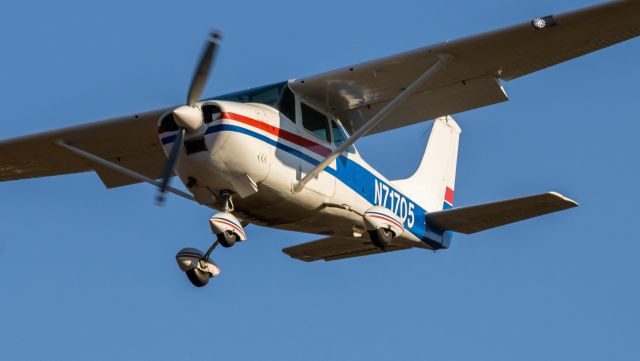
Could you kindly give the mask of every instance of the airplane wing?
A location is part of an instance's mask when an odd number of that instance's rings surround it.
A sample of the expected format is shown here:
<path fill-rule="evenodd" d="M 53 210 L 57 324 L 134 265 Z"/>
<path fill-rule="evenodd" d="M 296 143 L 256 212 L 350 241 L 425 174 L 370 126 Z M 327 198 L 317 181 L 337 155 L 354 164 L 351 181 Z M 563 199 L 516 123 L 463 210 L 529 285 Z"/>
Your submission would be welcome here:
<path fill-rule="evenodd" d="M 312 262 L 322 259 L 326 261 L 330 261 L 369 255 L 388 252 L 402 250 L 410 248 L 405 246 L 395 245 L 388 247 L 386 251 L 382 251 L 373 245 L 368 239 L 362 238 L 334 237 L 329 237 L 322 239 L 297 245 L 283 249 L 283 252 L 293 258 L 307 262 Z"/>
<path fill-rule="evenodd" d="M 439 55 L 447 54 L 453 56 L 453 61 L 440 71 L 383 121 L 374 128 L 369 134 L 397 128 L 440 116 L 456 113 L 508 100 L 499 80 L 510 80 L 640 35 L 640 0 L 618 0 L 581 10 L 542 18 L 500 30 L 428 47 L 290 82 L 291 88 L 302 97 L 338 116 L 351 132 L 356 130 L 438 60 Z M 0 141 L 0 181 L 82 172 L 94 170 L 107 187 L 115 187 L 139 182 L 134 179 L 78 157 L 54 144 L 58 139 L 153 179 L 160 178 L 165 157 L 159 145 L 155 127 L 157 119 L 165 109 L 147 113 L 118 118 L 107 121 L 8 140 Z"/>
<path fill-rule="evenodd" d="M 508 98 L 499 80 L 508 81 L 635 37 L 640 35 L 640 0 L 617 0 L 577 11 L 539 18 L 503 29 L 430 46 L 400 54 L 290 82 L 293 90 L 308 101 L 336 115 L 351 132 L 358 129 L 420 75 L 437 62 L 439 55 L 447 54 L 453 56 L 453 61 L 417 91 L 397 109 L 368 134 L 380 132 L 416 123 L 421 121 L 506 101 Z"/>
<path fill-rule="evenodd" d="M 441 230 L 448 230 L 461 233 L 470 234 L 554 212 L 576 207 L 578 204 L 572 200 L 554 192 L 491 203 L 472 206 L 454 208 L 426 214 L 426 220 L 428 225 L 437 227 Z"/>
<path fill-rule="evenodd" d="M 65 174 L 83 172 L 94 170 L 108 188 L 138 183 L 139 181 L 79 157 L 55 144 L 58 139 L 79 148 L 156 180 L 161 176 L 164 162 L 166 158 L 159 143 L 157 132 L 157 120 L 165 110 L 159 110 L 150 112 L 123 117 L 90 124 L 11 139 L 0 142 L 0 181 L 5 181 Z"/>

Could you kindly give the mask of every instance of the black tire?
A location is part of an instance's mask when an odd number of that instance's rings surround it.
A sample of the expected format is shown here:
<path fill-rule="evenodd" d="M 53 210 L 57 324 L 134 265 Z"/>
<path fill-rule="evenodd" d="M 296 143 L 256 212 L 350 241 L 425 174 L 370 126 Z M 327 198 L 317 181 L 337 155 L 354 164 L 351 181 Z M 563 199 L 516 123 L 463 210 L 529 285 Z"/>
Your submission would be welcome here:
<path fill-rule="evenodd" d="M 226 231 L 217 235 L 217 239 L 220 244 L 221 245 L 226 248 L 232 247 L 236 242 L 237 238 L 237 234 L 231 231 Z"/>
<path fill-rule="evenodd" d="M 192 284 L 196 287 L 202 287 L 208 284 L 210 278 L 208 273 L 199 270 L 199 269 L 195 268 L 185 272 L 188 278 Z"/>
<path fill-rule="evenodd" d="M 395 235 L 392 231 L 388 229 L 381 228 L 377 230 L 369 232 L 370 238 L 373 244 L 379 249 L 384 250 L 389 246 L 390 246 L 393 239 Z"/>

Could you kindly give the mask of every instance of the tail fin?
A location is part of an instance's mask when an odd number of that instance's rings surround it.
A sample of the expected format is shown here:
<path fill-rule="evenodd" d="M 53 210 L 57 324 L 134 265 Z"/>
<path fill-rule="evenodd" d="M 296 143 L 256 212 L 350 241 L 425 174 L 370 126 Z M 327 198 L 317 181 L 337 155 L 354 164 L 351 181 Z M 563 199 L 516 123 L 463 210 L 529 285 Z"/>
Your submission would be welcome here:
<path fill-rule="evenodd" d="M 392 181 L 413 200 L 429 212 L 436 211 L 452 207 L 454 190 L 459 140 L 461 129 L 452 117 L 447 116 L 435 119 L 422 161 L 418 168 L 412 176 L 407 179 Z"/>

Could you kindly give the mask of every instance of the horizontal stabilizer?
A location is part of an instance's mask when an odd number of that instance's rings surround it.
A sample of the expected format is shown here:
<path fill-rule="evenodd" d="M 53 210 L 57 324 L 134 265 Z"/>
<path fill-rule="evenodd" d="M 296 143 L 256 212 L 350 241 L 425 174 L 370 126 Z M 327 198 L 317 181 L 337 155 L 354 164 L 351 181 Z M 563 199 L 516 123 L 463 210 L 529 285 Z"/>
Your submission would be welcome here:
<path fill-rule="evenodd" d="M 576 202 L 555 192 L 550 192 L 542 194 L 484 204 L 450 209 L 427 214 L 426 218 L 428 226 L 437 228 L 441 230 L 448 230 L 461 233 L 470 234 L 528 219 L 578 206 Z"/>
<path fill-rule="evenodd" d="M 322 259 L 326 261 L 331 261 L 340 259 L 356 257 L 375 254 L 383 252 L 372 244 L 368 239 L 363 238 L 333 237 L 329 237 L 318 240 L 289 247 L 281 250 L 286 254 L 293 258 L 308 262 L 312 262 Z M 396 251 L 411 248 L 406 246 L 390 245 L 384 252 Z"/>

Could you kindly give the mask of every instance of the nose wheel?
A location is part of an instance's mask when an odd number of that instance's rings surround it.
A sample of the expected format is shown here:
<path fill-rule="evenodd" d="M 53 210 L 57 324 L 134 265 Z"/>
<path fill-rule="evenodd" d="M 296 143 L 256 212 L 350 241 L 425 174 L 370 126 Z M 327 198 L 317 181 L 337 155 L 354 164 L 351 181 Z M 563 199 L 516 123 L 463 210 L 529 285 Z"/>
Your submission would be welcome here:
<path fill-rule="evenodd" d="M 216 240 L 204 254 L 199 250 L 192 248 L 183 248 L 176 256 L 176 260 L 181 270 L 185 273 L 192 284 L 197 287 L 202 287 L 208 284 L 210 279 L 220 274 L 220 269 L 214 261 L 210 259 L 210 255 L 218 245 L 228 248 L 232 247 L 237 241 L 243 241 L 247 239 L 242 225 L 231 213 L 234 208 L 230 191 L 224 191 L 220 194 L 224 200 L 223 212 L 217 213 L 211 217 L 209 221 L 212 232 L 216 235 Z"/>
<path fill-rule="evenodd" d="M 213 250 L 217 246 L 218 242 L 215 242 L 204 255 L 200 250 L 193 248 L 183 248 L 176 256 L 176 260 L 181 270 L 185 273 L 192 284 L 197 287 L 202 287 L 208 284 L 210 279 L 220 274 L 220 269 L 214 261 L 208 258 Z"/>
<path fill-rule="evenodd" d="M 231 231 L 226 231 L 217 235 L 217 240 L 223 247 L 228 248 L 232 247 L 236 242 L 237 238 L 238 240 L 237 234 Z"/>

